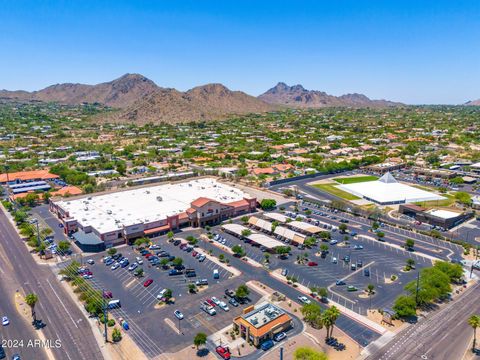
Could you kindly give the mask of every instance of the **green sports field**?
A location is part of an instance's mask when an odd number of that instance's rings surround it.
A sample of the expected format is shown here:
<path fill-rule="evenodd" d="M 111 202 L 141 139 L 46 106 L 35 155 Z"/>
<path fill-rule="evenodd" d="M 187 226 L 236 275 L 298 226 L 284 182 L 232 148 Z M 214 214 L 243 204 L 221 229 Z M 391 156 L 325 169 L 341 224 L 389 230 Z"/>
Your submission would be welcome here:
<path fill-rule="evenodd" d="M 352 194 L 347 192 L 340 189 L 333 183 L 331 184 L 318 184 L 312 185 L 315 187 L 338 197 L 347 200 L 356 200 L 360 199 L 360 198 Z"/>
<path fill-rule="evenodd" d="M 373 181 L 378 180 L 378 177 L 374 176 L 370 176 L 366 175 L 367 176 L 350 177 L 346 177 L 334 178 L 333 180 L 341 184 L 350 184 L 364 182 Z"/>

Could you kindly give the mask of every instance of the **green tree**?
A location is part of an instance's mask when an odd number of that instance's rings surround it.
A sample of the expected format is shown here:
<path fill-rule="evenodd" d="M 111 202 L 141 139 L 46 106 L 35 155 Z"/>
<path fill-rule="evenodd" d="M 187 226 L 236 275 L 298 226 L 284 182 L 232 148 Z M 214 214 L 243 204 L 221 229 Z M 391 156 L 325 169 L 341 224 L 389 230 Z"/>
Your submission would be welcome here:
<path fill-rule="evenodd" d="M 324 253 L 324 252 L 328 252 L 329 248 L 330 247 L 326 244 L 321 244 L 320 247 L 321 252 Z"/>
<path fill-rule="evenodd" d="M 58 244 L 58 250 L 62 253 L 63 253 L 67 252 L 70 248 L 70 243 L 67 241 L 60 241 Z"/>
<path fill-rule="evenodd" d="M 290 253 L 291 249 L 291 247 L 289 246 L 279 246 L 275 248 L 277 254 L 280 255 L 285 255 Z"/>
<path fill-rule="evenodd" d="M 249 217 L 245 215 L 241 217 L 241 220 L 243 224 L 247 224 L 249 219 Z"/>
<path fill-rule="evenodd" d="M 174 259 L 173 258 L 172 264 L 175 266 L 181 266 L 183 263 L 183 259 L 179 257 L 178 257 Z"/>
<path fill-rule="evenodd" d="M 323 323 L 327 330 L 327 338 L 332 337 L 335 324 L 340 315 L 340 312 L 337 307 L 333 306 L 332 306 L 323 312 Z"/>
<path fill-rule="evenodd" d="M 463 274 L 463 270 L 461 265 L 459 264 L 455 264 L 443 261 L 438 261 L 434 263 L 434 268 L 439 270 L 448 276 L 450 280 L 450 282 L 457 282 L 462 278 Z"/>
<path fill-rule="evenodd" d="M 406 318 L 411 317 L 416 315 L 416 305 L 414 297 L 405 295 L 400 295 L 402 296 L 397 297 L 394 303 L 393 308 L 397 317 L 402 318 Z"/>
<path fill-rule="evenodd" d="M 174 234 L 173 231 L 169 231 L 167 234 L 167 238 L 170 240 L 174 238 Z"/>
<path fill-rule="evenodd" d="M 472 351 L 475 351 L 476 347 L 476 330 L 480 325 L 480 316 L 478 315 L 472 315 L 468 320 L 468 324 L 472 327 L 473 331 L 473 336 L 474 334 L 473 340 Z"/>
<path fill-rule="evenodd" d="M 206 344 L 207 340 L 207 336 L 205 333 L 199 332 L 201 333 L 197 333 L 194 338 L 193 343 L 196 347 L 197 351 L 200 345 L 201 346 L 202 346 Z"/>
<path fill-rule="evenodd" d="M 245 250 L 238 244 L 237 244 L 232 247 L 232 251 L 236 256 L 241 257 L 245 256 Z"/>
<path fill-rule="evenodd" d="M 404 247 L 407 250 L 412 251 L 414 247 L 415 242 L 414 240 L 409 238 L 410 239 L 406 239 Z"/>
<path fill-rule="evenodd" d="M 117 253 L 117 249 L 113 247 L 112 247 L 108 249 L 107 254 L 111 256 L 115 255 Z"/>
<path fill-rule="evenodd" d="M 339 229 L 341 233 L 345 233 L 347 229 L 347 225 L 345 223 L 341 223 L 339 226 Z"/>
<path fill-rule="evenodd" d="M 295 350 L 294 355 L 294 360 L 327 360 L 327 356 L 324 353 L 320 352 L 308 347 L 299 347 Z"/>
<path fill-rule="evenodd" d="M 271 210 L 275 208 L 276 206 L 276 200 L 272 199 L 262 199 L 260 203 L 260 208 L 261 206 L 262 210 Z"/>
<path fill-rule="evenodd" d="M 405 269 L 406 271 L 410 271 L 411 269 L 415 268 L 415 260 L 411 258 L 408 258 L 406 261 L 406 265 Z"/>
<path fill-rule="evenodd" d="M 251 235 L 252 233 L 253 232 L 249 229 L 243 229 L 241 233 L 241 234 L 243 237 L 247 237 Z"/>
<path fill-rule="evenodd" d="M 305 322 L 309 324 L 314 328 L 316 329 L 320 329 L 323 327 L 322 316 L 322 310 L 320 306 L 316 303 L 311 302 L 313 303 L 307 304 L 303 304 L 301 310 L 300 310 L 303 316 Z"/>
<path fill-rule="evenodd" d="M 241 298 L 246 298 L 250 294 L 250 290 L 244 283 L 237 288 L 235 293 L 236 297 Z"/>
<path fill-rule="evenodd" d="M 305 246 L 310 248 L 314 246 L 316 243 L 316 239 L 312 237 L 307 237 L 304 242 L 304 244 Z"/>
<path fill-rule="evenodd" d="M 375 292 L 375 286 L 372 284 L 368 284 L 366 290 L 367 293 L 369 297 L 370 307 L 371 309 L 371 298 L 372 296 Z"/>
<path fill-rule="evenodd" d="M 456 192 L 455 195 L 455 199 L 460 203 L 466 205 L 470 205 L 472 201 L 470 194 L 469 194 L 466 192 Z"/>
<path fill-rule="evenodd" d="M 26 295 L 24 300 L 27 305 L 31 308 L 31 312 L 34 324 L 35 322 L 36 324 L 36 319 L 35 306 L 38 302 L 39 298 L 37 297 L 39 296 L 34 293 L 30 293 Z"/>

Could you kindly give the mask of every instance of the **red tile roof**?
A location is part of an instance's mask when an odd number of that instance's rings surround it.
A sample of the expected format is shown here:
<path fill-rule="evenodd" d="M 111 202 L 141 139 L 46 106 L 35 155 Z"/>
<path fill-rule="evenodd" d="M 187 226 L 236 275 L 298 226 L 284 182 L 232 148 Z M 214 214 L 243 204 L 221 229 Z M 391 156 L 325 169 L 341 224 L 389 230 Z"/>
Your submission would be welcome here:
<path fill-rule="evenodd" d="M 38 179 L 41 180 L 45 180 L 59 178 L 59 176 L 51 173 L 47 170 L 36 170 L 32 171 L 24 171 L 20 172 L 8 173 L 8 181 L 13 181 L 17 180 L 22 181 L 34 180 Z M 7 174 L 0 174 L 0 182 L 7 182 Z"/>
<path fill-rule="evenodd" d="M 201 197 L 195 200 L 191 203 L 191 206 L 200 207 L 204 206 L 205 205 L 210 202 L 214 201 L 216 201 L 205 197 Z"/>

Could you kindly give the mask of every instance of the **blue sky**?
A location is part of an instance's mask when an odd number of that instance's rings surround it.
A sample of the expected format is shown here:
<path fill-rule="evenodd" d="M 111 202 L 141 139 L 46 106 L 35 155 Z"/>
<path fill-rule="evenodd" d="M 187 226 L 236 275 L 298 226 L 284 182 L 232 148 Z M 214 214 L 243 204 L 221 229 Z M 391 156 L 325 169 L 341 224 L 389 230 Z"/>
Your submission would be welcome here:
<path fill-rule="evenodd" d="M 158 85 L 183 90 L 206 83 L 220 82 L 232 89 L 258 95 L 282 80 L 291 85 L 300 83 L 309 89 L 322 90 L 335 95 L 354 92 L 363 93 L 372 98 L 383 98 L 415 104 L 428 103 L 460 103 L 480 97 L 480 1 L 444 0 L 398 0 L 265 1 L 260 0 L 186 1 L 176 0 L 54 1 L 0 0 L 0 88 L 35 90 L 54 83 L 67 82 L 97 83 L 111 80 L 125 73 L 140 73 L 154 80 Z"/>

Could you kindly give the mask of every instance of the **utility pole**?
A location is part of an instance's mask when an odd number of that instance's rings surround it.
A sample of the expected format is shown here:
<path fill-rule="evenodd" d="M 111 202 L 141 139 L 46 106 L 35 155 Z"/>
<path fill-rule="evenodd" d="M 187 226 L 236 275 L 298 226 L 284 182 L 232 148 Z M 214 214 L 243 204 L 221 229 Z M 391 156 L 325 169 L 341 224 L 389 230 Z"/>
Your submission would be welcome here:
<path fill-rule="evenodd" d="M 40 221 L 36 220 L 36 224 L 37 236 L 37 244 L 40 248 L 41 243 L 39 229 L 39 222 Z"/>
<path fill-rule="evenodd" d="M 280 347 L 280 358 L 278 359 L 283 360 L 283 347 Z"/>
<path fill-rule="evenodd" d="M 105 342 L 108 342 L 107 326 L 108 316 L 106 303 L 105 294 L 105 290 L 102 290 L 103 303 L 103 307 L 104 325 L 104 334 Z"/>
<path fill-rule="evenodd" d="M 416 305 L 417 307 L 418 305 L 418 297 L 419 287 L 420 273 L 421 272 L 417 271 L 416 289 L 415 299 Z"/>

